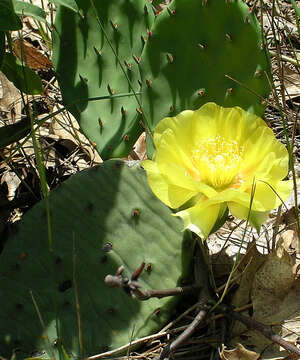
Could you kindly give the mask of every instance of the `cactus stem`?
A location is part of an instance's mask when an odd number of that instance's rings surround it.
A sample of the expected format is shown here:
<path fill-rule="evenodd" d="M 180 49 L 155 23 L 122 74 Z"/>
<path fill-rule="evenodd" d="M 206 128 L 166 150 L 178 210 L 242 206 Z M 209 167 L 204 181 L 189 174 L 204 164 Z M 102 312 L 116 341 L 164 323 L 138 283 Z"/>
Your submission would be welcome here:
<path fill-rule="evenodd" d="M 131 55 L 133 56 L 133 58 L 137 64 L 139 64 L 141 60 L 141 58 L 135 55 L 135 54 Z"/>
<path fill-rule="evenodd" d="M 129 141 L 129 136 L 130 135 L 126 134 L 124 136 L 124 141 L 127 142 Z"/>
<path fill-rule="evenodd" d="M 100 128 L 100 132 L 102 135 L 104 125 L 102 120 L 100 116 L 99 115 L 98 120 Z"/>
<path fill-rule="evenodd" d="M 204 96 L 206 91 L 204 90 L 206 89 L 202 89 L 198 91 L 197 95 L 201 97 Z"/>
<path fill-rule="evenodd" d="M 197 46 L 203 50 L 207 48 L 206 47 L 204 44 L 198 43 Z"/>
<path fill-rule="evenodd" d="M 115 91 L 113 88 L 112 89 L 108 83 L 107 88 L 108 90 L 111 95 L 112 95 L 116 92 Z"/>
<path fill-rule="evenodd" d="M 127 111 L 122 105 L 121 110 L 121 112 L 122 116 L 126 116 L 127 112 Z"/>
<path fill-rule="evenodd" d="M 150 79 L 146 79 L 146 84 L 148 88 L 152 87 L 152 80 Z"/>
<path fill-rule="evenodd" d="M 167 10 L 170 16 L 174 16 L 176 12 L 174 9 L 172 11 L 171 9 L 167 7 Z"/>
<path fill-rule="evenodd" d="M 168 63 L 173 63 L 174 60 L 173 56 L 169 53 L 166 54 L 167 60 L 170 62 Z"/>
<path fill-rule="evenodd" d="M 227 90 L 227 94 L 231 95 L 233 92 L 233 88 L 228 88 Z"/>
<path fill-rule="evenodd" d="M 225 35 L 227 40 L 231 42 L 232 42 L 232 36 L 230 34 L 226 33 L 226 35 Z"/>
<path fill-rule="evenodd" d="M 118 24 L 113 22 L 114 21 L 110 20 L 111 25 L 114 30 L 118 30 Z"/>

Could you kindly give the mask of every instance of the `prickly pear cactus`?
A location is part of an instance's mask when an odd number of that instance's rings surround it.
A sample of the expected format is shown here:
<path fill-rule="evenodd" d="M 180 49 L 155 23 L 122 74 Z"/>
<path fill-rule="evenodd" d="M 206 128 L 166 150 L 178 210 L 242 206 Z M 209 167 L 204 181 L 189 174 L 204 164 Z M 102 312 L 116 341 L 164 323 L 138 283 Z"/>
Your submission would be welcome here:
<path fill-rule="evenodd" d="M 146 38 L 153 21 L 154 15 L 150 3 L 146 0 L 108 0 L 94 1 L 78 0 L 79 14 L 61 6 L 58 11 L 53 32 L 54 50 L 54 63 L 65 104 L 72 104 L 77 103 L 69 108 L 78 121 L 85 135 L 95 143 L 102 158 L 117 157 L 128 154 L 132 146 L 143 129 L 141 122 L 141 117 L 137 110 L 139 106 L 134 94 L 140 91 L 138 64 Z M 130 93 L 131 97 L 124 97 L 105 100 L 90 101 L 86 98 L 116 95 Z M 129 80 L 133 88 L 129 86 Z"/>
<path fill-rule="evenodd" d="M 44 202 L 40 202 L 25 215 L 19 230 L 7 243 L 0 259 L 0 355 L 6 357 L 11 356 L 12 350 L 17 348 L 24 359 L 31 351 L 46 349 L 51 357 L 61 346 L 74 357 L 80 356 L 75 289 L 77 285 L 82 325 L 83 345 L 85 356 L 93 355 L 108 349 L 112 349 L 155 331 L 166 321 L 175 302 L 174 298 L 153 299 L 143 302 L 131 299 L 122 289 L 111 289 L 104 285 L 104 277 L 108 274 L 114 274 L 121 264 L 125 266 L 125 275 L 130 276 L 144 260 L 147 265 L 140 279 L 144 288 L 165 288 L 172 287 L 183 281 L 188 269 L 191 256 L 191 240 L 187 233 L 181 233 L 182 225 L 179 219 L 170 215 L 170 210 L 155 198 L 148 186 L 143 170 L 137 165 L 131 168 L 116 160 L 111 160 L 99 166 L 82 172 L 75 175 L 50 194 L 51 218 L 53 241 L 53 264 L 48 249 L 48 237 Z M 44 324 L 42 325 L 32 299 L 31 292 Z"/>
<path fill-rule="evenodd" d="M 64 100 L 67 105 L 77 100 L 95 96 L 116 95 L 129 92 L 133 93 L 128 83 L 128 77 L 136 92 L 142 92 L 141 99 L 134 96 L 94 101 L 82 101 L 70 108 L 77 119 L 83 132 L 94 141 L 100 154 L 104 158 L 123 156 L 127 155 L 142 129 L 141 120 L 151 131 L 163 117 L 176 114 L 185 109 L 196 109 L 209 100 L 223 106 L 238 106 L 262 115 L 264 108 L 260 100 L 269 94 L 269 86 L 265 72 L 269 72 L 269 63 L 262 45 L 262 39 L 259 23 L 242 0 L 173 0 L 170 6 L 157 15 L 153 24 L 153 9 L 147 0 L 119 0 L 89 1 L 79 0 L 78 4 L 81 10 L 77 14 L 61 6 L 56 19 L 54 37 L 54 61 L 58 74 Z M 139 116 L 141 103 L 145 117 Z M 126 70 L 124 74 L 118 60 Z"/>
<path fill-rule="evenodd" d="M 267 78 L 264 73 L 269 71 L 269 64 L 262 46 L 262 40 L 259 24 L 244 2 L 239 0 L 173 0 L 168 8 L 163 11 L 156 19 L 143 52 L 140 66 L 143 83 L 142 101 L 144 110 L 152 129 L 164 116 L 173 116 L 185 109 L 196 109 L 205 103 L 211 101 L 226 107 L 238 106 L 261 115 L 264 110 L 261 100 L 255 93 L 264 98 L 270 93 Z M 239 84 L 225 76 L 227 75 L 244 85 Z"/>

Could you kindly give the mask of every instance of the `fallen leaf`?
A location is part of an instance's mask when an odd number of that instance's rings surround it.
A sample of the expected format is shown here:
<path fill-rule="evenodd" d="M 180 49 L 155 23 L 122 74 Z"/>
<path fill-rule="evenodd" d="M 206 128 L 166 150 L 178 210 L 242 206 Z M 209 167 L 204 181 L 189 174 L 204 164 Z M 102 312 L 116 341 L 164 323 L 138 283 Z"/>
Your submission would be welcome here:
<path fill-rule="evenodd" d="M 284 231 L 280 236 L 280 238 L 279 243 L 282 244 L 282 249 L 286 252 L 291 255 L 299 254 L 300 252 L 300 244 L 298 236 L 296 231 L 291 229 Z M 277 252 L 279 256 L 281 252 L 282 251 L 280 247 Z"/>
<path fill-rule="evenodd" d="M 286 92 L 289 98 L 292 99 L 296 98 L 300 96 L 300 78 L 299 71 L 297 71 L 286 64 L 283 65 L 285 74 L 284 75 L 284 83 Z"/>
<path fill-rule="evenodd" d="M 24 40 L 23 40 L 18 39 L 13 42 L 13 48 L 15 55 L 29 67 L 33 69 L 43 69 L 52 68 L 53 66 L 51 61 L 28 42 Z"/>
<path fill-rule="evenodd" d="M 257 360 L 260 356 L 261 355 L 253 351 L 251 351 L 245 348 L 242 344 L 238 343 L 235 349 L 231 350 L 227 350 L 223 343 L 222 349 L 220 353 L 220 358 L 223 360 Z"/>
<path fill-rule="evenodd" d="M 253 305 L 253 312 L 252 317 L 266 325 L 272 325 L 272 331 L 295 345 L 299 340 L 300 318 L 300 280 L 295 274 L 295 264 L 296 260 L 295 255 L 291 256 L 285 248 L 289 245 L 291 238 L 278 242 L 276 250 L 269 254 L 264 256 L 261 266 L 256 266 L 257 270 L 254 274 L 253 269 L 251 265 L 245 271 L 242 277 L 241 284 L 247 279 L 252 284 L 242 286 L 237 291 L 235 299 L 242 300 L 245 296 L 245 292 L 249 291 L 251 300 Z M 285 357 L 288 353 L 277 344 L 272 343 L 258 332 L 253 330 L 247 330 L 245 326 L 242 326 L 236 321 L 233 329 L 235 338 L 232 339 L 231 346 L 240 342 L 259 353 L 263 353 L 262 359 L 276 359 Z M 252 277 L 252 281 L 246 271 L 251 271 Z M 243 291 L 240 295 L 238 291 Z M 252 250 L 253 255 L 256 252 Z"/>

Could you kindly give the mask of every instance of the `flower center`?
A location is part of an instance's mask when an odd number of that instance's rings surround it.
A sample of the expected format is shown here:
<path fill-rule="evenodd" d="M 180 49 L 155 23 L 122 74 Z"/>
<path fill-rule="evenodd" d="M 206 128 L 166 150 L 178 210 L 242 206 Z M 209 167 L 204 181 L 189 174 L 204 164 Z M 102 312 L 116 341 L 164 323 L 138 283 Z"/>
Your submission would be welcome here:
<path fill-rule="evenodd" d="M 244 148 L 235 140 L 226 139 L 219 135 L 213 138 L 208 138 L 201 140 L 191 152 L 193 164 L 197 170 L 197 174 L 194 174 L 199 180 L 204 182 L 216 189 L 223 189 L 228 186 L 235 187 L 241 182 L 239 171 L 243 156 Z"/>

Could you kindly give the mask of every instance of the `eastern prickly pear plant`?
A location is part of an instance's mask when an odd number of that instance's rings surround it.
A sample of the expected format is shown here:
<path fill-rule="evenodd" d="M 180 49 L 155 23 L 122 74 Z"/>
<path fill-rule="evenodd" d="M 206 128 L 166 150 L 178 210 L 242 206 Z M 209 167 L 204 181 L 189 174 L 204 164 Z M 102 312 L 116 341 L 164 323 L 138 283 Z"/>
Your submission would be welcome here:
<path fill-rule="evenodd" d="M 131 1 L 125 0 L 119 0 L 89 1 L 81 0 L 77 2 L 80 9 L 78 14 L 64 7 L 60 8 L 57 14 L 53 35 L 54 41 L 54 61 L 65 104 L 73 104 L 69 108 L 79 122 L 81 128 L 88 138 L 95 142 L 98 150 L 103 158 L 116 157 L 127 154 L 143 129 L 140 115 L 137 111 L 140 107 L 140 78 L 138 66 L 143 48 L 154 19 L 154 15 L 150 3 L 144 0 Z M 87 98 L 106 96 L 111 98 L 100 101 L 91 101 Z M 118 97 L 121 96 L 128 93 L 127 97 Z"/>
<path fill-rule="evenodd" d="M 121 289 L 111 290 L 103 284 L 104 277 L 123 266 L 125 275 L 129 276 L 145 261 L 146 266 L 139 281 L 146 288 L 169 288 L 178 285 L 188 272 L 192 251 L 192 243 L 187 232 L 181 232 L 185 226 L 205 238 L 226 219 L 228 209 L 243 220 L 248 214 L 253 173 L 242 167 L 244 158 L 253 171 L 257 159 L 252 141 L 260 130 L 269 142 L 265 150 L 274 166 L 258 167 L 267 180 L 270 172 L 272 181 L 286 194 L 290 187 L 282 188 L 281 180 L 286 174 L 286 155 L 280 147 L 274 146 L 267 128 L 257 118 L 249 125 L 249 115 L 243 113 L 243 109 L 262 115 L 264 107 L 261 102 L 270 92 L 265 75 L 270 68 L 262 44 L 261 28 L 242 0 L 174 0 L 160 13 L 147 0 L 77 0 L 78 11 L 61 6 L 58 11 L 53 32 L 55 65 L 64 103 L 77 119 L 82 130 L 95 144 L 103 159 L 127 155 L 140 134 L 146 128 L 150 133 L 155 129 L 153 138 L 158 150 L 153 161 L 144 162 L 151 188 L 164 205 L 153 194 L 139 165 L 130 168 L 118 160 L 109 160 L 100 166 L 77 174 L 49 196 L 50 212 L 45 212 L 45 200 L 39 203 L 25 215 L 19 230 L 5 246 L 0 263 L 0 355 L 9 356 L 16 347 L 26 355 L 34 350 L 46 350 L 49 356 L 55 357 L 57 351 L 84 357 L 121 345 L 158 329 L 168 318 L 175 303 L 173 298 L 138 303 Z M 267 203 L 254 202 L 255 216 L 261 221 L 276 201 L 259 188 L 259 193 Z M 200 121 L 195 121 L 194 110 L 208 102 L 218 103 L 199 110 Z M 238 106 L 230 115 L 218 104 L 227 107 Z M 208 117 L 213 117 L 214 126 L 207 126 Z M 175 218 L 167 206 L 178 210 Z M 266 156 L 264 165 L 270 164 Z M 248 159 L 247 150 L 253 155 Z"/>
<path fill-rule="evenodd" d="M 166 116 L 173 116 L 186 109 L 196 110 L 208 102 L 214 102 L 225 107 L 239 106 L 258 115 L 262 114 L 265 107 L 262 103 L 262 99 L 266 98 L 269 93 L 268 79 L 265 75 L 269 68 L 260 34 L 260 26 L 255 17 L 249 10 L 246 4 L 241 1 L 231 1 L 205 0 L 201 1 L 179 0 L 173 0 L 168 8 L 157 17 L 143 52 L 140 67 L 142 79 L 142 99 L 143 107 L 152 131 L 160 120 Z"/>
<path fill-rule="evenodd" d="M 170 5 L 160 13 L 146 0 L 121 0 L 89 1 L 79 0 L 78 5 L 80 9 L 78 14 L 61 6 L 56 19 L 54 34 L 54 60 L 64 100 L 79 122 L 81 128 L 88 138 L 94 141 L 102 158 L 117 157 L 127 155 L 135 141 L 145 126 L 152 131 L 157 123 L 165 116 L 174 115 L 185 109 L 195 110 L 208 101 L 212 101 L 223 106 L 240 106 L 259 115 L 263 114 L 264 106 L 261 101 L 270 93 L 266 74 L 269 70 L 269 63 L 265 53 L 259 23 L 242 0 L 173 0 Z M 87 99 L 103 96 L 110 97 L 105 100 L 92 101 Z"/>
<path fill-rule="evenodd" d="M 86 170 L 70 178 L 50 195 L 53 252 L 49 252 L 44 200 L 38 204 L 25 215 L 19 231 L 10 239 L 1 256 L 0 269 L 0 356 L 9 357 L 16 348 L 23 359 L 32 352 L 45 350 L 52 358 L 62 348 L 69 354 L 76 357 L 81 355 L 78 325 L 78 314 L 80 312 L 82 341 L 85 356 L 94 355 L 109 349 L 113 349 L 159 329 L 169 316 L 175 304 L 174 298 L 154 299 L 144 302 L 132 299 L 123 289 L 111 289 L 104 284 L 104 277 L 109 274 L 115 274 L 118 268 L 123 265 L 125 275 L 129 276 L 145 261 L 146 267 L 138 281 L 146 288 L 169 288 L 183 283 L 188 273 L 191 258 L 192 240 L 187 233 L 181 232 L 181 221 L 169 215 L 171 211 L 153 195 L 148 185 L 144 172 L 139 165 L 129 167 L 119 160 L 111 160 L 97 167 Z M 76 311 L 76 296 L 81 309 Z"/>

